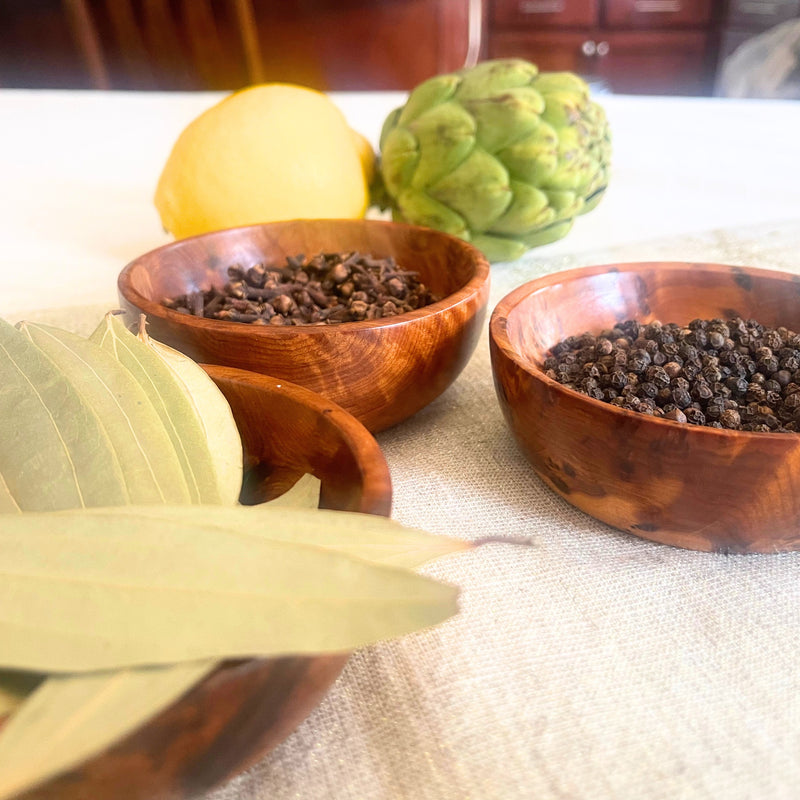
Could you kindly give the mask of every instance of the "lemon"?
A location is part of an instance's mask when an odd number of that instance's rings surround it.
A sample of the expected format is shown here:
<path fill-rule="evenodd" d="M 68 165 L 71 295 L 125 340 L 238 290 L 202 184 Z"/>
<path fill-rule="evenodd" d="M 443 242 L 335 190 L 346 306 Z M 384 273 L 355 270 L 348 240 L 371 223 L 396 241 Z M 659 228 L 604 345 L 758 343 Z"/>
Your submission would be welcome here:
<path fill-rule="evenodd" d="M 234 93 L 200 115 L 183 130 L 174 145 L 160 177 L 154 199 L 164 228 L 179 238 L 227 227 L 298 218 L 362 218 L 368 205 L 368 179 L 374 164 L 374 154 L 367 140 L 350 128 L 341 112 L 326 95 L 301 86 L 274 83 L 255 86 Z"/>

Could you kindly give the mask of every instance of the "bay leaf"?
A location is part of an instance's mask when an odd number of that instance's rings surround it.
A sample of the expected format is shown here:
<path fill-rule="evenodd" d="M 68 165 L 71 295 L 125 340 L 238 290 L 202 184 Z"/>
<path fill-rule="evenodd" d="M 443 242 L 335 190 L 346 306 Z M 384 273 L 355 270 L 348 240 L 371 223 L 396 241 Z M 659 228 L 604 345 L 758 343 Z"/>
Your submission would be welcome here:
<path fill-rule="evenodd" d="M 206 661 L 174 665 L 50 677 L 33 690 L 30 696 L 0 731 L 0 800 L 14 796 L 84 761 L 135 730 L 178 699 L 216 667 L 215 663 Z"/>
<path fill-rule="evenodd" d="M 0 475 L 0 513 L 5 513 L 20 512 L 21 510 L 1 474 Z"/>
<path fill-rule="evenodd" d="M 403 569 L 375 564 L 318 547 L 241 534 L 251 516 L 248 508 L 186 506 L 184 510 L 240 514 L 243 522 L 236 526 L 202 527 L 191 521 L 150 519 L 108 508 L 105 513 L 72 511 L 8 515 L 0 531 L 0 666 L 50 672 L 87 671 L 210 659 L 345 651 L 435 624 L 456 613 L 457 589 Z M 382 519 L 363 514 L 363 534 L 384 524 Z"/>
<path fill-rule="evenodd" d="M 24 322 L 17 326 L 53 364 L 98 416 L 121 466 L 127 493 L 127 502 L 136 504 L 157 503 L 180 503 L 189 501 L 189 492 L 176 451 L 160 417 L 138 382 L 113 358 L 95 343 L 69 332 L 54 327 Z"/>
<path fill-rule="evenodd" d="M 118 314 L 107 314 L 90 338 L 127 369 L 150 399 L 171 439 L 183 469 L 193 503 L 237 503 L 242 483 L 242 446 L 240 436 L 227 401 L 213 382 L 199 366 L 182 356 L 200 375 L 190 389 L 178 375 L 171 360 L 149 344 L 152 340 L 140 338 L 128 331 Z"/>
<path fill-rule="evenodd" d="M 120 465 L 105 430 L 94 412 L 54 365 L 27 337 L 4 320 L 0 320 L 0 474 L 3 484 L 20 510 L 50 510 L 98 505 L 113 505 L 127 502 L 127 495 Z"/>
<path fill-rule="evenodd" d="M 198 364 L 182 353 L 148 336 L 142 324 L 138 337 L 162 358 L 186 391 L 188 397 L 192 402 L 203 425 L 211 457 L 210 464 L 214 467 L 223 502 L 230 504 L 238 502 L 243 476 L 243 451 L 239 432 L 227 400 L 215 384 Z"/>
<path fill-rule="evenodd" d="M 37 673 L 6 670 L 0 670 L 0 718 L 15 712 L 17 708 L 23 704 L 25 700 L 42 682 L 43 676 Z M 8 723 L 4 728 L 0 728 L 3 732 Z"/>
<path fill-rule="evenodd" d="M 140 667 L 117 671 L 51 676 L 33 700 L 33 710 L 25 706 L 0 734 L 0 764 L 5 758 L 11 766 L 10 772 L 0 770 L 0 800 L 14 792 L 26 789 L 78 764 L 106 748 L 176 700 L 217 665 L 212 662 L 191 663 L 159 668 Z M 470 547 L 469 543 L 408 529 L 390 520 L 373 517 L 374 527 L 371 533 L 365 534 L 358 515 L 325 511 L 297 516 L 295 531 L 287 530 L 292 515 L 275 514 L 275 500 L 266 505 L 238 510 L 232 516 L 248 520 L 243 534 L 253 536 L 282 535 L 378 562 L 415 566 L 435 557 Z M 117 512 L 148 519 L 183 518 L 188 513 L 208 527 L 214 527 L 228 520 L 227 508 L 207 509 L 163 506 L 144 508 L 125 506 Z M 290 499 L 296 502 L 317 502 L 319 481 L 308 474 L 295 485 L 301 493 Z M 91 510 L 87 513 L 106 514 L 106 510 Z M 341 533 L 332 535 L 325 532 L 330 528 Z"/>
<path fill-rule="evenodd" d="M 320 480 L 310 473 L 306 473 L 300 477 L 296 483 L 285 492 L 272 500 L 268 501 L 269 507 L 282 507 L 316 509 L 319 504 L 321 484 Z"/>
<path fill-rule="evenodd" d="M 182 520 L 207 529 L 237 530 L 241 535 L 319 547 L 376 563 L 412 569 L 437 558 L 474 548 L 471 542 L 444 536 L 434 535 L 404 526 L 389 518 L 353 512 L 289 507 L 282 507 L 273 500 L 264 504 L 233 509 L 218 508 L 201 509 L 164 506 L 152 507 L 126 507 L 118 510 L 118 516 L 167 522 Z M 102 510 L 91 509 L 88 513 L 106 513 Z"/>

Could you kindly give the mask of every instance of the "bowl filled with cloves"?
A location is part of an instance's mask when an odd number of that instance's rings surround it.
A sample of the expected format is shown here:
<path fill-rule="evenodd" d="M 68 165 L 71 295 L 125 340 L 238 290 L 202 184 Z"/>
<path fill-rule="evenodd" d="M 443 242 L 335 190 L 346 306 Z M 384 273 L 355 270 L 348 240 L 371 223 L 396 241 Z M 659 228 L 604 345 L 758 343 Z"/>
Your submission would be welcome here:
<path fill-rule="evenodd" d="M 489 264 L 480 252 L 465 241 L 431 229 L 378 220 L 296 220 L 222 230 L 179 240 L 138 257 L 122 270 L 117 284 L 121 303 L 132 319 L 145 313 L 150 334 L 200 362 L 240 368 L 280 378 L 311 389 L 345 408 L 374 433 L 404 420 L 438 397 L 456 379 L 474 350 L 485 318 L 489 289 Z"/>
<path fill-rule="evenodd" d="M 547 275 L 518 287 L 496 305 L 490 323 L 490 349 L 496 393 L 509 428 L 539 477 L 571 504 L 612 526 L 651 540 L 696 550 L 730 552 L 775 552 L 800 548 L 800 276 L 770 270 L 702 263 L 646 262 L 595 266 Z"/>

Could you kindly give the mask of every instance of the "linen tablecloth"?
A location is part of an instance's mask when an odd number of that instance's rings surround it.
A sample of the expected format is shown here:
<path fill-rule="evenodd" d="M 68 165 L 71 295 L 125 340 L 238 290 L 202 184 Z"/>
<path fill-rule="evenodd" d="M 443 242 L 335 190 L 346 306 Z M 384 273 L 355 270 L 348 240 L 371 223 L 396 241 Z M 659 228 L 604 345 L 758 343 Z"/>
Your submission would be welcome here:
<path fill-rule="evenodd" d="M 354 653 L 326 699 L 289 738 L 248 773 L 196 800 L 287 800 L 291 798 L 536 800 L 776 800 L 800 797 L 800 554 L 733 556 L 682 551 L 620 533 L 569 506 L 535 477 L 506 429 L 493 391 L 486 328 L 474 355 L 454 386 L 413 418 L 377 436 L 392 471 L 395 519 L 431 532 L 472 539 L 499 534 L 530 544 L 490 544 L 428 566 L 425 572 L 461 587 L 461 613 L 436 628 Z M 800 169 L 795 160 L 799 106 L 610 97 L 605 100 L 615 127 L 615 166 L 608 198 L 563 241 L 529 253 L 517 262 L 493 266 L 490 309 L 512 288 L 538 275 L 582 265 L 639 260 L 698 260 L 800 271 Z M 149 197 L 167 148 L 183 124 L 215 97 L 181 96 L 36 97 L 0 92 L 0 151 L 7 183 L 0 199 L 0 229 L 16 260 L 0 268 L 0 315 L 12 320 L 28 316 L 87 331 L 115 300 L 114 277 L 127 260 L 166 240 L 157 228 Z M 393 96 L 337 98 L 360 129 L 374 139 Z M 61 123 L 62 133 L 20 129 L 20 113 L 26 125 Z M 72 137 L 79 162 L 64 163 L 63 136 Z M 30 137 L 51 145 L 37 163 Z M 765 118 L 777 134 L 762 138 Z M 111 167 L 125 150 L 132 162 Z"/>

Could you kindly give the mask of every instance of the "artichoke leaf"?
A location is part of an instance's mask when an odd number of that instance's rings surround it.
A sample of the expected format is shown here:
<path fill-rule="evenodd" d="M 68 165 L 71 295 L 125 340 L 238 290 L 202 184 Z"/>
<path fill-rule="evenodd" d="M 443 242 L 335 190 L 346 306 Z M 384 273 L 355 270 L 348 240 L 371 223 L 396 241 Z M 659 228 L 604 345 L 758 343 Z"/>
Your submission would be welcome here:
<path fill-rule="evenodd" d="M 179 698 L 216 666 L 215 662 L 199 662 L 148 668 L 49 677 L 39 685 L 0 731 L 0 800 L 12 797 L 82 762 L 136 729 Z"/>
<path fill-rule="evenodd" d="M 546 107 L 542 115 L 545 120 L 559 130 L 580 122 L 583 109 L 586 103 L 583 97 L 570 92 L 557 92 L 545 94 Z"/>
<path fill-rule="evenodd" d="M 420 157 L 419 144 L 414 134 L 404 126 L 393 129 L 387 136 L 381 155 L 381 174 L 385 188 L 391 196 L 395 197 L 401 193 L 411 182 Z"/>
<path fill-rule="evenodd" d="M 548 124 L 543 122 L 526 137 L 503 149 L 497 153 L 497 157 L 501 160 L 513 178 L 537 186 L 542 186 L 558 167 L 559 141 L 558 136 L 553 128 Z"/>
<path fill-rule="evenodd" d="M 581 77 L 574 73 L 562 71 L 560 72 L 549 72 L 539 73 L 533 81 L 532 86 L 538 91 L 544 94 L 558 93 L 562 92 L 575 95 L 585 101 L 589 96 L 589 86 Z"/>
<path fill-rule="evenodd" d="M 407 125 L 413 121 L 420 115 L 437 106 L 450 100 L 455 93 L 461 81 L 458 75 L 450 73 L 433 77 L 423 82 L 413 89 L 397 118 L 397 124 L 402 126 Z"/>
<path fill-rule="evenodd" d="M 477 122 L 477 141 L 487 152 L 494 153 L 524 138 L 540 124 L 545 104 L 542 95 L 527 86 L 484 97 L 465 101 L 464 105 Z"/>
<path fill-rule="evenodd" d="M 421 115 L 408 126 L 418 142 L 420 156 L 411 180 L 411 188 L 424 189 L 454 170 L 468 157 L 475 147 L 476 122 L 464 108 L 454 103 L 447 103 L 435 107 Z"/>
<path fill-rule="evenodd" d="M 486 231 L 507 210 L 513 199 L 509 181 L 509 174 L 501 162 L 478 147 L 457 168 L 430 187 L 430 196 L 457 212 L 465 218 L 471 230 L 475 232 Z"/>
<path fill-rule="evenodd" d="M 510 89 L 529 86 L 538 73 L 538 68 L 532 63 L 519 59 L 498 59 L 484 61 L 461 73 L 462 79 L 457 89 L 455 96 L 457 100 L 462 101 L 483 97 Z"/>
<path fill-rule="evenodd" d="M 493 224 L 489 233 L 516 236 L 526 233 L 537 227 L 550 223 L 555 217 L 555 212 L 550 208 L 548 196 L 541 190 L 527 184 L 512 180 L 510 185 L 514 196 L 514 200 L 506 212 L 497 220 Z"/>
<path fill-rule="evenodd" d="M 558 220 L 549 225 L 521 237 L 521 240 L 530 248 L 542 246 L 552 243 L 564 237 L 572 227 L 574 222 L 574 217 L 569 217 L 568 219 Z"/>
<path fill-rule="evenodd" d="M 95 343 L 69 332 L 48 326 L 21 322 L 20 329 L 43 354 L 48 358 L 83 399 L 96 413 L 121 466 L 129 502 L 141 504 L 171 502 L 180 503 L 189 501 L 189 492 L 175 449 L 160 418 L 149 399 L 137 382 L 118 362 Z"/>
<path fill-rule="evenodd" d="M 252 518 L 245 507 L 184 506 L 179 520 L 140 518 L 129 509 L 108 509 L 102 512 L 73 511 L 8 515 L 0 532 L 0 667 L 49 672 L 79 672 L 214 659 L 346 651 L 441 622 L 456 612 L 457 589 L 403 569 L 376 564 L 319 547 L 242 534 Z M 203 523 L 216 511 L 237 515 L 235 525 L 209 527 Z M 365 539 L 384 524 L 370 515 L 358 515 Z"/>
<path fill-rule="evenodd" d="M 417 191 L 410 189 L 400 193 L 397 199 L 397 205 L 398 219 L 418 225 L 434 228 L 465 239 L 469 240 L 469 229 L 465 220 L 462 216 L 442 203 L 429 196 L 425 191 Z"/>
<path fill-rule="evenodd" d="M 566 190 L 551 190 L 547 189 L 544 193 L 548 196 L 549 203 L 556 213 L 556 218 L 560 220 L 573 217 L 581 211 L 584 203 L 583 198 L 574 191 Z"/>
<path fill-rule="evenodd" d="M 0 319 L 0 476 L 19 509 L 40 511 L 89 506 L 122 504 L 128 501 L 121 467 L 105 431 L 96 415 L 61 372 L 23 333 Z"/>
<path fill-rule="evenodd" d="M 472 244 L 482 251 L 488 260 L 492 262 L 500 262 L 513 261 L 521 257 L 529 246 L 520 238 L 497 236 L 486 234 L 480 234 L 473 237 Z"/>

